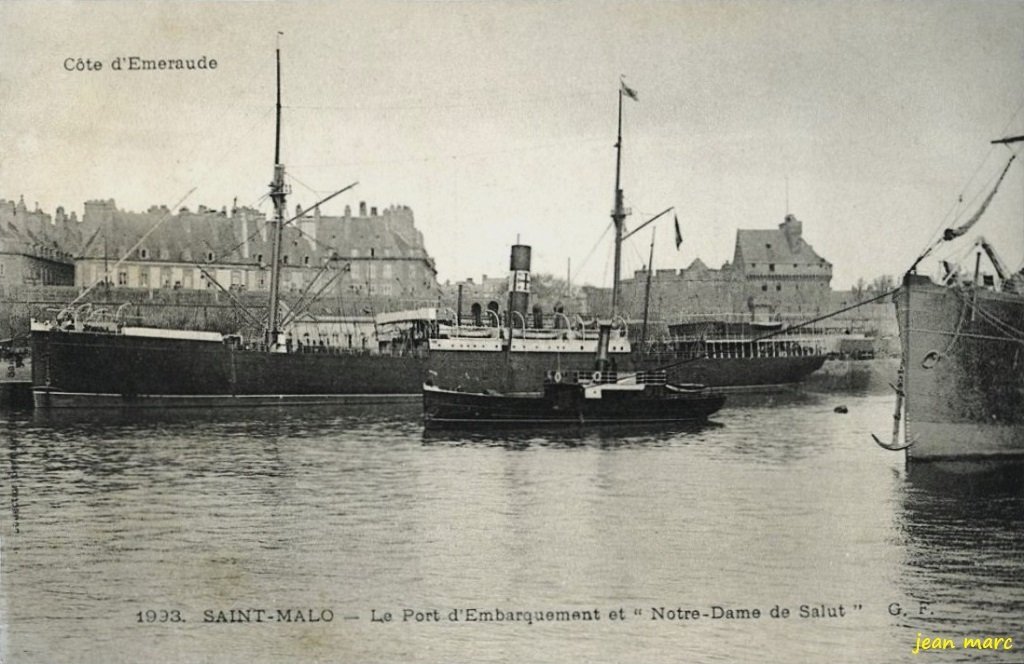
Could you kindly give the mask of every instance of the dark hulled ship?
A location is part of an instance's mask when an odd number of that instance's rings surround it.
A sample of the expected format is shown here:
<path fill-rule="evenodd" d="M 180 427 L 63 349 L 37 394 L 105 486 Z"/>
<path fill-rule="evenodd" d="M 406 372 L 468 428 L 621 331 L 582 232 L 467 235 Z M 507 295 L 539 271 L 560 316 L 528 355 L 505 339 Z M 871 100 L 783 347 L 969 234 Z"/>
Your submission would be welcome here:
<path fill-rule="evenodd" d="M 55 322 L 33 322 L 31 327 L 33 401 L 38 408 L 108 407 L 237 406 L 305 404 L 418 398 L 425 372 L 424 341 L 437 321 L 391 316 L 391 323 L 406 323 L 404 331 L 382 349 L 349 349 L 293 344 L 289 332 L 280 330 L 280 297 L 282 227 L 294 220 L 285 218 L 285 168 L 280 159 L 281 102 L 280 53 L 278 49 L 274 172 L 269 194 L 275 208 L 270 230 L 272 248 L 269 305 L 263 338 L 255 341 L 213 332 L 125 326 L 91 320 L 70 306 Z"/>
<path fill-rule="evenodd" d="M 614 324 L 608 352 L 610 367 L 624 371 L 666 370 L 670 383 L 697 383 L 725 389 L 762 389 L 796 383 L 822 366 L 828 353 L 820 338 L 783 329 L 765 330 L 748 323 L 736 324 L 712 320 L 693 325 L 683 323 L 670 327 L 670 340 L 654 345 L 633 344 L 627 322 L 616 315 L 620 307 L 621 258 L 623 241 L 671 210 L 667 209 L 627 233 L 624 224 L 629 212 L 625 207 L 621 178 L 622 125 L 623 97 L 637 98 L 635 92 L 623 84 L 618 91 L 618 126 L 614 199 L 611 215 L 614 233 L 614 261 L 610 316 Z M 571 326 L 568 318 L 561 316 L 562 328 L 542 329 L 543 322 L 529 313 L 531 247 L 516 244 L 511 251 L 508 312 L 504 318 L 495 314 L 495 324 L 485 336 L 467 337 L 462 329 L 429 340 L 429 371 L 438 386 L 475 391 L 492 389 L 504 394 L 537 391 L 537 377 L 548 371 L 585 372 L 591 369 L 597 348 L 597 331 L 582 324 Z"/>
<path fill-rule="evenodd" d="M 393 340 L 377 348 L 355 349 L 292 345 L 280 327 L 279 300 L 282 230 L 291 220 L 285 216 L 285 169 L 280 159 L 280 57 L 278 53 L 277 129 L 271 197 L 275 209 L 269 228 L 272 246 L 269 304 L 263 339 L 253 340 L 219 333 L 97 323 L 71 309 L 57 321 L 32 323 L 33 396 L 36 407 L 145 407 L 304 404 L 420 398 L 422 382 L 428 378 L 440 386 L 475 391 L 536 392 L 538 378 L 549 371 L 590 372 L 597 347 L 597 330 L 563 320 L 563 326 L 544 329 L 530 315 L 530 247 L 513 246 L 509 282 L 509 307 L 504 317 L 495 313 L 493 327 L 463 326 L 458 318 L 445 320 L 435 309 L 390 317 L 389 324 L 404 326 Z M 647 371 L 667 367 L 667 379 L 673 383 L 700 383 L 723 388 L 759 388 L 796 382 L 822 365 L 825 352 L 813 341 L 758 336 L 752 327 L 745 335 L 728 328 L 723 336 L 705 328 L 695 336 L 680 326 L 670 342 L 640 351 L 631 341 L 625 321 L 618 318 L 607 349 L 610 370 Z M 614 222 L 616 255 L 612 304 L 614 312 L 619 296 L 620 257 L 626 215 L 620 183 L 622 94 L 620 89 Z"/>
<path fill-rule="evenodd" d="M 423 389 L 425 427 L 429 429 L 462 428 L 507 428 L 636 424 L 641 425 L 672 424 L 704 421 L 724 405 L 726 397 L 703 386 L 683 386 L 667 383 L 664 372 L 622 374 L 596 371 L 579 373 L 548 372 L 540 393 L 506 395 L 493 392 L 470 392 L 447 390 L 426 384 Z"/>

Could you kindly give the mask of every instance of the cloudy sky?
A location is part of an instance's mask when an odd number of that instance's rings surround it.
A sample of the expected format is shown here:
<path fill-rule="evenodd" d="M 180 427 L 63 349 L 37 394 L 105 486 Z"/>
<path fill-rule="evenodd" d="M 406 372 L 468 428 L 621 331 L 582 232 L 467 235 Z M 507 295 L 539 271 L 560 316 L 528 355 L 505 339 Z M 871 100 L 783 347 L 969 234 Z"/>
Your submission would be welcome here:
<path fill-rule="evenodd" d="M 613 199 L 616 104 L 620 75 L 640 94 L 625 106 L 623 180 L 632 227 L 668 206 L 675 206 L 686 241 L 679 252 L 672 244 L 671 218 L 657 224 L 656 268 L 683 268 L 698 256 L 715 268 L 731 258 L 737 228 L 773 228 L 790 212 L 803 221 L 806 239 L 835 266 L 834 287 L 906 269 L 939 228 L 972 211 L 1011 153 L 990 139 L 1024 132 L 1024 2 L 831 2 L 819 1 L 613 2 L 565 0 L 561 2 L 337 2 L 0 3 L 0 197 L 80 211 L 88 198 L 114 198 L 123 209 L 175 204 L 194 188 L 183 205 L 231 206 L 232 200 L 271 209 L 264 197 L 273 168 L 274 38 L 282 31 L 284 106 L 282 153 L 294 186 L 289 205 L 309 203 L 356 180 L 359 187 L 327 205 L 327 213 L 340 214 L 345 204 L 410 205 L 443 280 L 506 273 L 508 246 L 518 238 L 534 247 L 534 269 L 564 275 L 570 260 L 574 282 L 610 283 L 609 215 Z M 979 227 L 1015 268 L 1024 260 L 1024 163 L 1012 168 L 1002 191 Z M 216 59 L 215 71 L 114 72 L 111 61 L 129 57 Z M 644 230 L 624 250 L 627 272 L 645 263 L 650 235 Z M 66 71 L 67 58 L 102 62 L 102 71 Z"/>

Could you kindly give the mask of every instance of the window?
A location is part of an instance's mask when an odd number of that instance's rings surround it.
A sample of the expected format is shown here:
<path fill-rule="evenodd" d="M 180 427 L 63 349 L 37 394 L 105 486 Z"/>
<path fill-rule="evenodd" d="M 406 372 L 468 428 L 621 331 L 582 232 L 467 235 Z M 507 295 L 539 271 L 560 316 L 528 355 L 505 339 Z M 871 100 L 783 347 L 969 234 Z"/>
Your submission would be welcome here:
<path fill-rule="evenodd" d="M 262 265 L 264 261 L 263 260 L 263 254 L 262 253 L 258 254 L 257 253 L 256 261 L 257 259 L 257 263 Z"/>
<path fill-rule="evenodd" d="M 207 257 L 207 262 L 213 262 L 214 258 L 214 254 L 211 250 L 211 252 L 207 252 L 206 258 Z"/>
<path fill-rule="evenodd" d="M 308 266 L 310 263 L 310 258 L 308 255 L 304 257 L 304 259 L 303 263 Z"/>
<path fill-rule="evenodd" d="M 143 259 L 148 259 L 149 255 L 148 249 L 144 248 L 142 248 L 139 253 L 140 253 L 140 257 Z"/>
<path fill-rule="evenodd" d="M 767 249 L 771 249 L 772 247 L 773 246 L 769 243 L 765 243 L 767 244 L 765 245 Z"/>
<path fill-rule="evenodd" d="M 767 284 L 763 284 L 762 287 L 762 291 L 767 291 L 768 289 L 768 288 Z"/>
<path fill-rule="evenodd" d="M 775 270 L 775 264 L 769 264 L 769 270 L 770 272 L 774 272 Z"/>
<path fill-rule="evenodd" d="M 382 265 L 382 277 L 386 279 L 391 279 L 393 275 L 393 270 L 392 265 L 388 264 Z"/>
<path fill-rule="evenodd" d="M 286 255 L 284 255 L 281 260 L 282 264 L 286 265 L 289 264 L 289 257 Z"/>
<path fill-rule="evenodd" d="M 776 289 L 777 291 L 781 291 L 781 284 L 776 284 Z"/>
<path fill-rule="evenodd" d="M 149 270 L 144 268 L 140 270 L 139 279 L 139 285 L 144 288 L 149 286 Z"/>
<path fill-rule="evenodd" d="M 119 271 L 117 277 L 117 284 L 120 286 L 124 286 L 128 284 L 128 275 L 126 271 Z"/>

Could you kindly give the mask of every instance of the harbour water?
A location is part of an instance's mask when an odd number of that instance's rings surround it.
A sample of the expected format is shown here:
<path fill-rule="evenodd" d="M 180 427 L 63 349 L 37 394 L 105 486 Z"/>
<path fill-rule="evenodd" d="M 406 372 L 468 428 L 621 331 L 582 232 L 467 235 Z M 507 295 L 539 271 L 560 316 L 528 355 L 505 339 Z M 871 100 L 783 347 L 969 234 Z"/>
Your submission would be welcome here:
<path fill-rule="evenodd" d="M 0 415 L 0 470 L 5 507 L 0 514 L 0 660 L 13 663 L 174 662 L 784 662 L 1019 661 L 1024 647 L 1024 467 L 1014 463 L 934 463 L 906 468 L 901 455 L 879 449 L 869 437 L 891 431 L 892 396 L 882 394 L 790 394 L 735 398 L 706 426 L 681 430 L 506 434 L 499 436 L 423 435 L 417 405 L 334 409 L 195 412 L 149 415 Z M 1013 650 L 964 650 L 962 637 L 1013 637 Z M 957 649 L 913 655 L 919 636 L 949 638 Z"/>

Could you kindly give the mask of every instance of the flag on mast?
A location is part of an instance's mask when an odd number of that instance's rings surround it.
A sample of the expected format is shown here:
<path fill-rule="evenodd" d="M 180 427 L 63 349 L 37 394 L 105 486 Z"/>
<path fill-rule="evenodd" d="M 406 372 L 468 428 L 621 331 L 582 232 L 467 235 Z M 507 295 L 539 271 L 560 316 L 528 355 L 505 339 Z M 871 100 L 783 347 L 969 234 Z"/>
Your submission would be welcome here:
<path fill-rule="evenodd" d="M 679 225 L 678 216 L 674 214 L 675 230 L 675 242 L 677 250 L 679 249 L 683 241 L 683 238 L 680 229 Z"/>
<path fill-rule="evenodd" d="M 637 92 L 633 89 L 627 86 L 624 81 L 620 79 L 621 89 L 622 93 L 636 101 L 638 101 L 638 96 Z"/>

